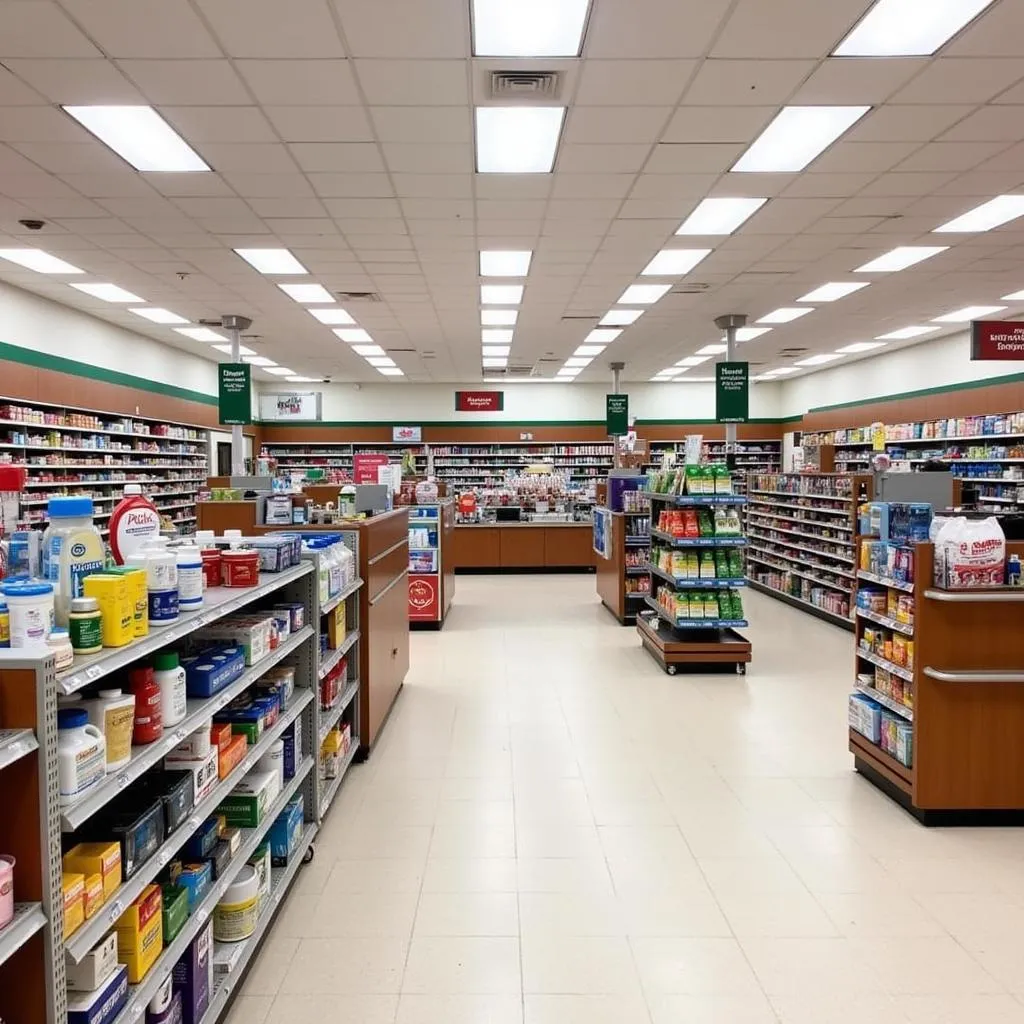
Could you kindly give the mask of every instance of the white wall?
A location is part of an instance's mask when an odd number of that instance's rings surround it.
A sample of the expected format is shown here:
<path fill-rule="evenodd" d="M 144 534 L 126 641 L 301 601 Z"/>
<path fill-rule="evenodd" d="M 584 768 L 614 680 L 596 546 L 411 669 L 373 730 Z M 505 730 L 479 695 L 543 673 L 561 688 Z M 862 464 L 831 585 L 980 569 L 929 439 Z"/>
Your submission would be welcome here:
<path fill-rule="evenodd" d="M 1024 361 L 970 361 L 970 332 L 965 332 L 832 368 L 782 383 L 780 405 L 782 417 L 801 415 L 810 409 L 878 398 L 914 391 L 1006 376 L 1024 371 Z"/>
<path fill-rule="evenodd" d="M 217 374 L 216 363 L 138 335 L 117 326 L 14 287 L 0 282 L 0 342 L 57 356 L 210 395 L 217 395 Z"/>
<path fill-rule="evenodd" d="M 306 389 L 323 392 L 322 420 L 413 425 L 426 422 L 449 421 L 476 423 L 605 420 L 605 395 L 611 390 L 610 385 L 524 383 L 498 385 L 404 384 L 338 385 L 305 385 Z M 678 421 L 715 420 L 714 383 L 645 383 L 622 386 L 629 396 L 630 415 L 642 420 L 673 420 Z M 503 390 L 505 407 L 501 413 L 456 412 L 455 390 Z M 752 384 L 750 404 L 750 418 L 775 418 L 779 416 L 779 384 Z M 261 392 L 282 393 L 285 389 L 279 385 L 259 383 Z"/>

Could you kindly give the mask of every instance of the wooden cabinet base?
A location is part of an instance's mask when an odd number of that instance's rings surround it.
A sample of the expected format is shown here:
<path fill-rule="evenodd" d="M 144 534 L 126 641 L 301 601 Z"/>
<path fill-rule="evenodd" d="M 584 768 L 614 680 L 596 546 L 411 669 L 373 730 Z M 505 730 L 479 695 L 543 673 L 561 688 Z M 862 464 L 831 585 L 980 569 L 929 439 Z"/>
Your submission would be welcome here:
<path fill-rule="evenodd" d="M 497 526 L 464 526 L 454 528 L 451 563 L 456 572 L 477 571 L 594 571 L 596 556 L 592 545 L 593 529 L 589 522 L 577 525 L 548 527 L 519 525 Z"/>

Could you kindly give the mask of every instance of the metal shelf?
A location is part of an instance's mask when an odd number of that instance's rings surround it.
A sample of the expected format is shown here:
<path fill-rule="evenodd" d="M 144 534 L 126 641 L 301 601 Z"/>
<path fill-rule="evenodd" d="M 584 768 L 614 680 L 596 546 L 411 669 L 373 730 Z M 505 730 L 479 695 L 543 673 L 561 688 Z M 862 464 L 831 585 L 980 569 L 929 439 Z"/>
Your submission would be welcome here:
<path fill-rule="evenodd" d="M 855 559 L 848 555 L 834 553 L 783 539 L 765 536 L 754 533 L 750 533 L 751 538 L 765 543 L 779 545 L 793 549 L 807 552 L 818 556 L 832 559 L 843 562 L 852 566 L 856 564 Z M 838 544 L 845 543 L 841 541 L 833 541 L 823 538 L 826 542 Z M 852 542 L 850 546 L 852 552 Z"/>
<path fill-rule="evenodd" d="M 912 623 L 905 623 L 890 617 L 873 612 L 862 608 L 858 607 L 855 609 L 858 617 L 869 620 L 900 633 L 913 637 L 914 631 Z"/>
<path fill-rule="evenodd" d="M 648 572 L 659 577 L 676 587 L 682 589 L 727 589 L 746 586 L 748 581 L 744 578 L 684 578 L 676 577 L 648 563 L 646 567 Z"/>
<path fill-rule="evenodd" d="M 747 503 L 746 496 L 735 494 L 709 494 L 705 495 L 691 494 L 672 494 L 647 491 L 639 491 L 640 495 L 652 500 L 657 500 L 680 506 L 742 505 Z"/>
<path fill-rule="evenodd" d="M 829 609 L 755 579 L 750 581 L 750 586 L 757 591 L 787 603 L 793 603 L 807 608 L 817 617 L 847 629 L 852 629 L 852 621 L 844 616 Z M 828 588 L 837 589 L 843 593 L 848 593 L 840 588 Z"/>
<path fill-rule="evenodd" d="M 906 681 L 913 682 L 914 674 L 912 669 L 898 665 L 891 661 L 864 649 L 858 646 L 855 651 L 858 657 L 875 665 Z"/>
<path fill-rule="evenodd" d="M 58 689 L 63 694 L 70 694 L 110 674 L 118 671 L 211 623 L 260 599 L 313 572 L 313 564 L 307 560 L 280 573 L 261 573 L 259 585 L 251 588 L 214 588 L 206 592 L 204 608 L 180 616 L 177 622 L 165 628 L 152 629 L 149 635 L 122 648 L 105 650 L 99 654 L 76 658 L 72 669 L 58 678 Z"/>
<path fill-rule="evenodd" d="M 34 935 L 46 926 L 47 920 L 40 903 L 15 903 L 13 919 L 0 930 L 0 964 L 4 963 Z"/>
<path fill-rule="evenodd" d="M 828 495 L 804 492 L 753 489 L 750 493 L 755 494 L 779 496 L 795 498 L 805 498 L 830 501 L 838 501 L 848 504 L 853 500 L 853 495 Z M 794 504 L 790 505 L 782 505 L 782 503 L 772 503 L 785 507 L 806 508 L 807 506 Z M 819 511 L 828 512 L 826 508 Z M 849 513 L 842 511 L 843 516 Z M 836 514 L 840 514 L 837 509 Z"/>
<path fill-rule="evenodd" d="M 95 915 L 66 940 L 65 947 L 74 961 L 79 962 L 110 929 L 128 906 L 138 897 L 146 886 L 158 875 L 206 818 L 213 814 L 244 776 L 314 698 L 312 690 L 296 690 L 293 702 L 270 730 L 266 731 L 257 744 L 252 746 L 243 760 L 228 777 L 219 781 L 209 796 L 193 809 L 189 819 L 170 835 L 152 857 L 148 859 L 130 879 L 124 882 Z"/>
<path fill-rule="evenodd" d="M 865 686 L 858 683 L 855 685 L 855 689 L 888 709 L 901 716 L 909 721 L 913 721 L 914 715 L 912 708 L 879 692 L 872 687 Z"/>
<path fill-rule="evenodd" d="M 322 745 L 327 735 L 341 717 L 345 710 L 352 702 L 359 690 L 359 680 L 355 679 L 348 685 L 332 708 L 325 710 L 321 708 L 319 712 L 320 720 L 318 743 Z"/>
<path fill-rule="evenodd" d="M 363 584 L 362 578 L 358 578 L 322 605 L 320 609 L 320 614 L 326 614 L 334 610 L 341 602 L 345 600 L 359 589 Z"/>
<path fill-rule="evenodd" d="M 914 593 L 914 583 L 903 582 L 862 570 L 858 570 L 857 575 L 859 578 L 864 579 L 877 584 L 910 593 Z"/>
<path fill-rule="evenodd" d="M 341 784 L 359 749 L 359 738 L 353 735 L 350 742 L 350 748 L 339 766 L 338 775 L 331 780 L 321 799 L 319 810 L 319 817 L 323 818 L 330 806 Z"/>
<path fill-rule="evenodd" d="M 832 580 L 827 580 L 813 574 L 769 560 L 759 553 L 760 549 L 750 548 L 748 554 L 748 560 L 773 568 L 780 572 L 786 573 L 804 578 L 816 584 L 841 593 L 850 594 L 852 588 L 850 584 L 845 585 Z M 804 564 L 798 562 L 794 564 Z"/>
<path fill-rule="evenodd" d="M 341 660 L 359 638 L 360 634 L 359 630 L 355 629 L 348 634 L 340 647 L 334 650 L 329 652 L 325 659 L 321 663 L 318 670 L 318 678 L 323 679 Z"/>
<path fill-rule="evenodd" d="M 238 695 L 251 686 L 268 671 L 295 651 L 313 635 L 312 626 L 306 626 L 269 655 L 250 668 L 239 678 L 209 699 L 189 699 L 187 716 L 176 729 L 166 731 L 159 741 L 132 748 L 132 760 L 120 771 L 107 775 L 104 780 L 83 799 L 62 809 L 61 815 L 63 831 L 72 831 L 78 828 L 130 784 L 159 763 L 162 758 Z"/>
<path fill-rule="evenodd" d="M 743 628 L 750 624 L 745 620 L 703 619 L 675 619 L 655 600 L 647 595 L 646 604 L 656 611 L 661 619 L 669 623 L 676 629 L 702 629 Z"/>
<path fill-rule="evenodd" d="M 38 749 L 39 744 L 35 734 L 31 729 L 6 729 L 0 731 L 0 770 Z"/>
<path fill-rule="evenodd" d="M 839 545 L 849 545 L 852 551 L 853 543 L 852 537 L 837 537 L 780 527 L 771 522 L 763 522 L 761 518 L 754 519 L 755 514 L 760 517 L 761 513 L 754 513 L 752 509 L 748 517 L 748 523 L 755 525 L 759 528 L 808 539 L 833 543 Z M 826 524 L 819 524 L 824 529 L 837 529 Z M 845 530 L 841 532 L 852 533 L 852 530 Z"/>
<path fill-rule="evenodd" d="M 138 984 L 129 986 L 128 1002 L 115 1019 L 114 1024 L 126 1024 L 139 1020 L 147 1006 L 169 975 L 174 965 L 186 950 L 230 885 L 238 871 L 255 851 L 279 814 L 283 811 L 313 766 L 313 757 L 306 757 L 298 767 L 295 776 L 286 783 L 272 805 L 268 807 L 260 824 L 253 829 L 242 829 L 242 840 L 239 850 L 228 867 L 214 883 L 204 899 L 190 915 L 182 929 L 172 942 L 165 947 L 153 966 Z"/>
<path fill-rule="evenodd" d="M 688 538 L 677 538 L 665 532 L 651 528 L 651 537 L 662 541 L 673 547 L 737 547 L 746 546 L 748 542 L 746 538 L 741 536 L 731 537 L 710 537 Z"/>

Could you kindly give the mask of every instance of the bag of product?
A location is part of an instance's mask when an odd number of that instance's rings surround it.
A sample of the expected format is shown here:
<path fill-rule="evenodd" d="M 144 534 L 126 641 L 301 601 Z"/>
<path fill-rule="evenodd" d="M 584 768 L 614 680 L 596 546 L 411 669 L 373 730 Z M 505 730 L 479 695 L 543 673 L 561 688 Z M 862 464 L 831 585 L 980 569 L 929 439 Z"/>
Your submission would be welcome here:
<path fill-rule="evenodd" d="M 964 589 L 997 586 L 1004 584 L 1006 553 L 1005 537 L 996 517 L 989 517 L 983 520 L 970 520 L 964 517 L 954 517 L 941 527 L 936 537 L 935 584 L 950 589 Z"/>

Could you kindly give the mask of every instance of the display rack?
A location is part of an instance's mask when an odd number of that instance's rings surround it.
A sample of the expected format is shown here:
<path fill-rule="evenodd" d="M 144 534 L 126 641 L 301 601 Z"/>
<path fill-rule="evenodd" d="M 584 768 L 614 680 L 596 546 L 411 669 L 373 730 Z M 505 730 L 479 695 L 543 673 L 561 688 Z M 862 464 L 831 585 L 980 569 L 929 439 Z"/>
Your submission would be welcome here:
<path fill-rule="evenodd" d="M 36 402 L 30 405 L 12 404 L 14 400 L 0 399 L 0 453 L 26 469 L 27 478 L 20 502 L 20 519 L 28 525 L 45 527 L 48 498 L 67 495 L 92 496 L 96 510 L 94 520 L 103 535 L 108 533 L 107 523 L 126 482 L 141 482 L 148 497 L 184 533 L 195 532 L 195 495 L 205 483 L 209 467 L 209 433 L 204 429 L 147 417 L 119 417 L 107 412 Z"/>
<path fill-rule="evenodd" d="M 277 461 L 279 470 L 343 470 L 351 477 L 355 455 L 385 455 L 391 463 L 401 462 L 405 453 L 413 453 L 418 475 L 426 475 L 428 460 L 426 445 L 401 442 L 268 441 L 261 446 L 261 453 Z"/>
<path fill-rule="evenodd" d="M 508 472 L 521 471 L 534 464 L 550 465 L 554 471 L 567 475 L 571 483 L 578 486 L 591 483 L 606 475 L 613 465 L 614 449 L 611 443 L 556 442 L 541 444 L 525 444 L 521 441 L 458 445 L 452 444 L 430 446 L 434 470 L 437 480 L 446 482 L 450 488 L 482 488 L 500 486 Z"/>
<path fill-rule="evenodd" d="M 676 674 L 680 666 L 734 665 L 737 672 L 744 673 L 752 657 L 752 646 L 737 630 L 748 626 L 746 619 L 708 615 L 709 605 L 702 609 L 701 616 L 680 617 L 668 609 L 656 595 L 672 597 L 681 592 L 697 594 L 702 591 L 723 596 L 744 585 L 741 572 L 700 576 L 689 572 L 686 576 L 663 571 L 655 564 L 659 549 L 696 551 L 698 563 L 710 559 L 712 569 L 716 569 L 715 552 L 735 552 L 746 547 L 747 539 L 742 536 L 718 536 L 706 534 L 698 537 L 678 537 L 655 527 L 664 508 L 703 510 L 724 506 L 742 507 L 747 498 L 737 494 L 669 494 L 652 491 L 642 491 L 650 503 L 650 538 L 649 561 L 645 567 L 650 579 L 649 592 L 643 599 L 648 610 L 637 615 L 637 629 L 644 647 L 669 674 Z"/>
<path fill-rule="evenodd" d="M 409 625 L 422 625 L 437 629 L 442 628 L 454 595 L 455 577 L 453 558 L 453 533 L 455 526 L 454 500 L 442 499 L 439 503 L 413 505 L 409 507 Z"/>
<path fill-rule="evenodd" d="M 754 439 L 737 442 L 733 481 L 735 490 L 742 494 L 746 485 L 746 475 L 753 472 L 776 472 L 782 469 L 782 441 L 778 439 Z M 685 440 L 653 440 L 649 442 L 650 460 L 648 467 L 660 467 L 663 455 L 670 452 L 675 454 L 677 463 L 684 460 L 686 444 Z M 701 448 L 701 461 L 714 462 L 724 462 L 726 455 L 726 441 L 717 439 L 704 439 Z"/>
<path fill-rule="evenodd" d="M 851 615 L 856 584 L 858 504 L 872 496 L 872 477 L 854 474 L 750 474 L 746 526 L 749 542 L 747 575 L 753 588 L 849 630 L 854 627 Z"/>
<path fill-rule="evenodd" d="M 597 592 L 603 604 L 622 625 L 633 625 L 650 592 L 650 576 L 648 570 L 650 535 L 650 509 L 613 512 L 603 506 L 594 509 L 596 585 Z"/>
<path fill-rule="evenodd" d="M 892 694 L 855 678 L 855 692 L 867 695 L 912 727 L 912 754 L 907 765 L 850 725 L 848 744 L 858 771 L 928 825 L 991 821 L 1020 824 L 1024 817 L 1024 748 L 1018 741 L 1024 730 L 1024 665 L 1018 640 L 1024 603 L 1024 590 L 1006 587 L 977 590 L 947 590 L 931 585 L 934 573 L 934 545 L 923 543 L 914 546 L 914 582 L 896 581 L 861 572 L 862 580 L 914 597 L 911 621 L 880 621 L 878 616 L 859 616 L 856 676 L 888 672 L 902 682 L 902 693 Z M 901 665 L 864 650 L 860 644 L 864 629 L 876 623 L 913 642 L 911 665 Z M 1007 555 L 1024 556 L 1024 542 L 1007 542 Z"/>

